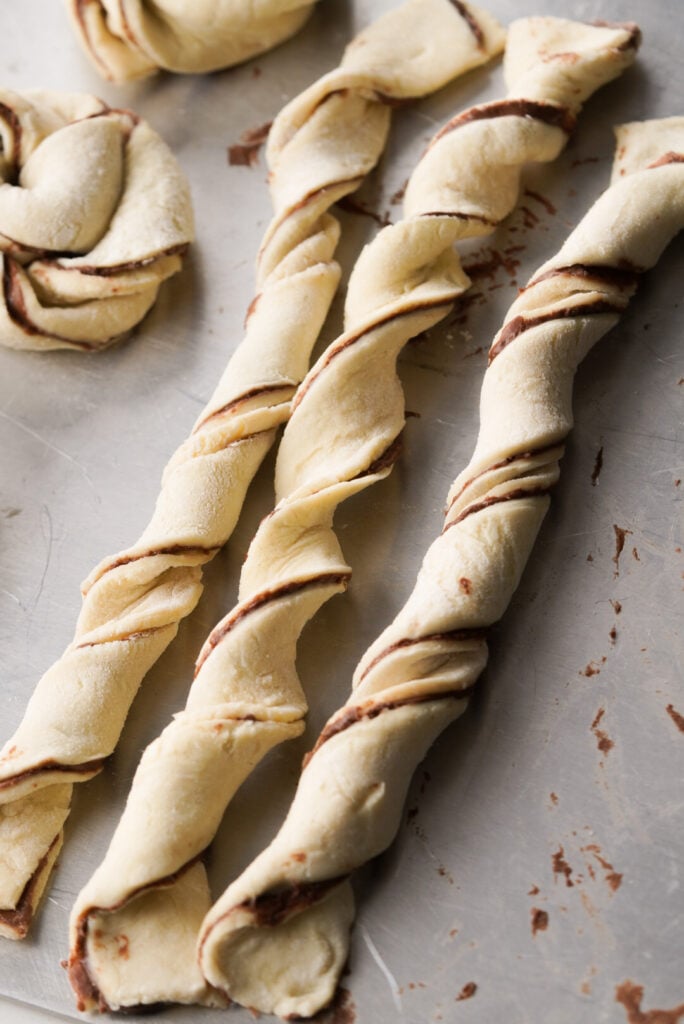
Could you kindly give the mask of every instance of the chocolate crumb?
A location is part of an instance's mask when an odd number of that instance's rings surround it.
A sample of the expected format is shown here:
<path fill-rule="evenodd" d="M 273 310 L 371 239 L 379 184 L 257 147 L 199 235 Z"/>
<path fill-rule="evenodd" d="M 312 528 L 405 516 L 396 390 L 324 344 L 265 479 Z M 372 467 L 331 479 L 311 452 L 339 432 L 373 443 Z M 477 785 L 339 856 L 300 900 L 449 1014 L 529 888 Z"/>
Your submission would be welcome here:
<path fill-rule="evenodd" d="M 593 556 L 590 552 L 586 557 L 586 561 L 589 562 L 593 562 L 594 560 Z"/>
<path fill-rule="evenodd" d="M 539 894 L 540 890 L 538 886 L 534 884 L 533 884 L 531 888 L 528 892 L 528 896 L 533 896 Z"/>
<path fill-rule="evenodd" d="M 609 737 L 605 731 L 598 727 L 605 713 L 605 708 L 601 707 L 596 714 L 589 730 L 596 736 L 598 750 L 607 755 L 615 745 L 614 741 Z"/>
<path fill-rule="evenodd" d="M 591 477 L 592 486 L 597 486 L 598 481 L 603 464 L 603 446 L 601 446 L 596 454 L 595 461 Z"/>
<path fill-rule="evenodd" d="M 671 1009 L 656 1009 L 644 1012 L 641 1007 L 644 991 L 643 986 L 637 984 L 628 979 L 623 982 L 615 988 L 615 1001 L 625 1009 L 628 1024 L 677 1024 L 684 1015 L 684 1002 Z"/>
<path fill-rule="evenodd" d="M 618 634 L 615 626 L 612 626 L 609 632 L 609 636 L 611 644 L 615 645 Z"/>
<path fill-rule="evenodd" d="M 471 981 L 465 984 L 456 998 L 455 1001 L 463 1001 L 472 998 L 476 994 L 477 988 L 477 984 Z"/>
<path fill-rule="evenodd" d="M 684 715 L 678 712 L 671 703 L 666 706 L 666 710 L 680 732 L 684 733 Z"/>
<path fill-rule="evenodd" d="M 564 875 L 566 887 L 573 887 L 574 883 L 571 877 L 572 873 L 572 869 L 565 859 L 563 846 L 560 844 L 558 849 L 552 856 L 552 869 L 555 875 Z"/>
<path fill-rule="evenodd" d="M 551 801 L 554 805 L 558 805 L 558 797 L 556 793 L 551 791 L 550 796 Z"/>
<path fill-rule="evenodd" d="M 616 615 L 620 614 L 622 610 L 622 605 L 620 601 L 616 599 L 615 600 L 611 599 L 611 604 L 614 610 Z"/>
<path fill-rule="evenodd" d="M 239 142 L 228 147 L 228 161 L 231 166 L 243 166 L 254 167 L 258 164 L 259 152 L 269 133 L 272 122 L 267 122 L 255 128 L 247 130 L 240 135 Z"/>
<path fill-rule="evenodd" d="M 549 917 L 547 912 L 539 908 L 533 907 L 530 912 L 531 916 L 531 930 L 534 938 L 539 931 L 545 931 L 548 926 Z"/>
<path fill-rule="evenodd" d="M 595 675 L 600 674 L 600 668 L 596 662 L 592 661 L 586 665 L 584 669 L 579 673 L 585 677 L 589 678 Z"/>

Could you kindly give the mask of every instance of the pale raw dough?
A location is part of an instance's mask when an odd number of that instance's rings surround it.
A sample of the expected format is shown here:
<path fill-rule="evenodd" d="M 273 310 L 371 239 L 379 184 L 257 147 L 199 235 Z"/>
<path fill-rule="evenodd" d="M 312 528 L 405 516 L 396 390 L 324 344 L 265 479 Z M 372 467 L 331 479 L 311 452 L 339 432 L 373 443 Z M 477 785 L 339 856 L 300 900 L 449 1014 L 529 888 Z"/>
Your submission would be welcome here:
<path fill-rule="evenodd" d="M 161 69 L 181 73 L 205 73 L 237 64 L 272 48 L 298 32 L 316 5 L 310 0 L 168 0 L 156 0 L 153 4 L 145 0 L 65 0 L 72 23 L 89 58 L 104 77 L 118 83 L 149 75 Z"/>
<path fill-rule="evenodd" d="M 17 93 L 0 90 L 0 258 L 3 286 L 0 301 L 0 343 L 17 348 L 41 350 L 62 348 L 89 352 L 109 345 L 128 333 L 152 307 L 162 282 L 181 269 L 183 255 L 195 232 L 188 182 L 167 146 L 150 126 L 131 112 L 111 109 L 94 96 L 40 92 Z"/>
<path fill-rule="evenodd" d="M 153 518 L 136 545 L 98 565 L 84 585 L 84 602 L 73 643 L 40 681 L 16 734 L 4 746 L 0 762 L 0 893 L 6 894 L 7 921 L 57 835 L 68 812 L 69 783 L 90 779 L 115 747 L 129 707 L 144 675 L 175 635 L 180 619 L 194 609 L 201 592 L 201 565 L 215 555 L 231 533 L 249 483 L 290 409 L 290 400 L 307 369 L 312 348 L 340 277 L 333 257 L 340 226 L 327 211 L 336 199 L 354 190 L 377 161 L 385 144 L 394 99 L 428 92 L 488 58 L 503 45 L 502 31 L 483 14 L 484 38 L 480 41 L 449 0 L 411 0 L 370 27 L 347 49 L 340 67 L 292 101 L 276 120 L 268 152 L 275 213 L 259 254 L 257 295 L 250 308 L 246 335 L 193 431 L 168 463 Z M 73 120 L 69 98 L 62 97 L 54 109 L 41 107 L 24 132 L 25 154 L 62 119 Z M 5 858 L 5 850 L 17 840 L 10 818 L 22 813 L 27 847 Z M 252 727 L 245 723 L 234 739 L 260 752 L 267 748 L 266 733 L 251 741 Z M 299 706 L 289 722 L 280 719 L 273 725 L 279 739 L 301 731 Z M 235 705 L 214 737 L 230 746 Z M 118 880 L 127 894 L 139 884 L 133 873 Z M 7 170 L 12 138 L 3 136 L 2 169 Z M 46 786 L 57 802 L 60 814 L 54 814 L 49 798 L 34 799 Z M 109 260 L 107 235 L 91 251 Z M 80 120 L 102 110 L 91 103 L 79 107 Z M 51 287 L 66 287 L 62 274 L 51 268 Z M 403 59 L 400 83 L 390 56 L 398 52 Z M 148 991 L 139 998 L 148 1000 L 156 980 L 150 977 Z"/>
<path fill-rule="evenodd" d="M 481 427 L 473 459 L 451 487 L 444 530 L 426 554 L 414 591 L 396 618 L 360 660 L 348 703 L 329 720 L 305 768 L 291 809 L 275 840 L 228 889 L 206 917 L 200 943 L 201 967 L 208 981 L 245 1006 L 282 1015 L 310 1016 L 330 1000 L 348 955 L 351 889 L 344 876 L 386 848 L 398 830 L 409 777 L 436 735 L 465 709 L 468 696 L 487 660 L 485 629 L 502 616 L 518 583 L 549 502 L 548 490 L 557 481 L 564 440 L 572 425 L 571 394 L 576 367 L 594 343 L 614 325 L 636 287 L 639 273 L 655 264 L 667 243 L 684 227 L 684 117 L 620 127 L 614 183 L 589 212 L 556 256 L 541 268 L 511 308 L 493 344 L 481 396 Z M 319 951 L 326 943 L 332 955 L 302 983 L 301 962 L 321 963 Z"/>
<path fill-rule="evenodd" d="M 281 737 L 299 732 L 306 704 L 295 669 L 296 642 L 303 626 L 324 601 L 345 587 L 349 572 L 330 524 L 338 502 L 388 474 L 393 456 L 383 457 L 403 427 L 403 396 L 393 367 L 399 350 L 409 338 L 442 318 L 468 283 L 451 245 L 456 238 L 493 229 L 493 222 L 460 218 L 461 193 L 435 217 L 433 206 L 382 232 L 359 260 L 349 287 L 346 334 L 329 349 L 301 386 L 277 461 L 277 510 L 263 522 L 243 567 L 238 606 L 216 627 L 202 650 L 187 707 L 148 751 L 156 770 L 140 772 L 108 856 L 79 898 L 73 918 L 72 936 L 92 917 L 92 908 L 117 905 L 156 876 L 159 886 L 204 847 L 234 789 L 233 779 L 243 772 L 238 759 L 264 731 L 262 752 Z M 589 42 L 583 25 L 577 30 L 582 56 L 562 76 L 573 112 L 588 92 L 582 70 L 594 86 L 615 76 L 634 58 L 632 29 L 594 29 Z M 510 206 L 514 205 L 521 166 L 527 159 L 550 159 L 561 150 L 568 133 L 543 121 L 532 132 L 527 101 L 510 100 L 507 115 L 496 118 L 510 141 L 507 158 Z M 426 156 L 435 174 L 459 182 L 462 167 L 482 158 L 473 125 L 487 125 L 484 117 L 444 134 Z M 223 791 L 205 781 L 215 776 L 218 750 L 198 748 L 210 725 L 243 731 L 245 745 L 235 749 L 236 762 Z M 513 29 L 512 45 L 533 30 L 538 36 L 544 75 L 548 54 L 545 25 L 555 39 L 558 23 L 533 20 Z M 177 775 L 179 764 L 194 793 L 193 811 L 178 819 L 173 789 L 166 784 Z M 179 825 L 169 844 L 146 810 L 152 805 Z M 321 96 L 318 85 L 289 110 L 296 118 Z M 123 931 L 142 913 L 132 904 L 115 912 Z M 102 963 L 96 982 L 108 1003 L 116 994 Z M 191 758 L 177 753 L 194 733 L 198 739 Z M 481 13 L 476 12 L 488 35 L 501 39 Z M 564 47 L 572 43 L 573 24 L 565 23 Z M 448 5 L 449 19 L 474 37 Z M 409 46 L 418 53 L 416 21 Z M 457 138 L 462 132 L 469 143 L 462 154 Z M 524 68 L 524 80 L 534 89 L 534 75 Z M 241 728 L 248 715 L 254 722 L 249 733 Z M 133 877 L 130 860 L 145 872 Z M 355 54 L 374 51 L 367 41 Z M 289 136 L 279 129 L 272 145 Z M 279 246 L 278 230 L 266 236 Z M 153 980 L 163 989 L 162 974 Z M 516 89 L 514 69 L 509 84 Z M 75 963 L 85 950 L 75 950 Z"/>

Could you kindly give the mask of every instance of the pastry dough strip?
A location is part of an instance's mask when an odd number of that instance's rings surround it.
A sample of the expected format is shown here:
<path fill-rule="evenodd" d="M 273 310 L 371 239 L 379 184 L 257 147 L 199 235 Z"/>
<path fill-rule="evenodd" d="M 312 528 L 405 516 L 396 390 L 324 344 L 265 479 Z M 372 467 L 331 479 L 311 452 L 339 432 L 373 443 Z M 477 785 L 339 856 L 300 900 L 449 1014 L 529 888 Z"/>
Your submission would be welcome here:
<path fill-rule="evenodd" d="M 564 440 L 572 425 L 572 388 L 576 367 L 595 343 L 614 326 L 636 288 L 640 275 L 655 264 L 666 245 L 684 226 L 684 117 L 621 126 L 612 184 L 571 235 L 557 256 L 542 267 L 515 301 L 493 343 L 482 388 L 480 432 L 473 458 L 450 489 L 444 530 L 425 555 L 415 587 L 402 611 L 360 660 L 347 704 L 332 716 L 307 759 L 292 806 L 276 840 L 235 880 L 206 917 L 200 942 L 201 965 L 207 979 L 229 997 L 255 1009 L 285 1016 L 311 1016 L 330 1000 L 347 958 L 354 908 L 348 873 L 385 850 L 397 832 L 410 777 L 438 733 L 462 713 L 488 658 L 484 631 L 502 616 L 516 588 L 549 504 L 549 491 L 558 478 Z"/>
<path fill-rule="evenodd" d="M 63 825 L 69 810 L 70 784 L 93 777 L 116 746 L 127 712 L 143 677 L 173 639 L 181 619 L 192 611 L 200 597 L 202 565 L 214 556 L 231 534 L 251 480 L 290 411 L 290 400 L 308 368 L 310 354 L 338 283 L 339 269 L 333 258 L 340 225 L 327 211 L 335 201 L 355 189 L 376 164 L 386 141 L 393 104 L 429 93 L 496 54 L 503 46 L 503 31 L 490 16 L 471 5 L 467 19 L 447 0 L 409 0 L 361 33 L 346 50 L 340 65 L 292 101 L 277 117 L 269 137 L 267 153 L 275 214 L 262 243 L 257 266 L 257 296 L 249 308 L 245 335 L 190 436 L 177 450 L 166 467 L 153 518 L 133 547 L 100 563 L 83 584 L 83 605 L 72 644 L 40 680 L 21 724 L 0 755 L 0 907 L 13 911 L 27 883 Z M 18 930 L 0 913 L 0 932 L 19 939 L 27 933 L 28 917 Z M 293 735 L 302 727 L 297 723 L 284 730 Z M 472 31 L 473 20 L 482 27 L 479 36 Z M 50 786 L 53 799 L 40 791 Z"/>
<path fill-rule="evenodd" d="M 511 98 L 494 106 L 494 123 L 483 115 L 489 105 L 459 117 L 460 129 L 441 133 L 413 174 L 405 194 L 406 220 L 383 230 L 361 255 L 350 280 L 346 312 L 347 330 L 318 361 L 298 390 L 280 448 L 276 471 L 277 508 L 261 523 L 242 570 L 238 605 L 210 635 L 199 656 L 187 706 L 144 753 L 126 808 L 104 860 L 79 896 L 72 915 L 71 974 L 82 1008 L 104 1005 L 115 1007 L 165 996 L 163 977 L 153 997 L 141 935 L 163 931 L 156 916 L 188 890 L 209 892 L 201 863 L 182 877 L 177 874 L 211 842 L 228 802 L 250 769 L 274 743 L 300 733 L 307 704 L 295 670 L 296 643 L 302 627 L 328 598 L 344 589 L 350 574 L 331 525 L 337 503 L 388 475 L 399 450 L 398 439 L 404 422 L 402 391 L 395 372 L 396 355 L 408 339 L 442 319 L 468 283 L 452 245 L 456 239 L 487 232 L 515 206 L 522 166 L 530 159 L 552 159 L 562 150 L 568 135 L 556 122 L 568 125 L 585 97 L 632 62 L 639 36 L 634 26 L 599 28 L 553 19 L 528 19 L 511 26 L 506 61 Z M 129 936 L 129 957 L 124 968 L 117 966 L 115 934 Z M 187 936 L 191 925 L 177 917 L 175 926 Z M 578 59 L 567 64 L 567 51 L 575 45 Z M 91 988 L 83 989 L 83 968 L 86 963 Z M 156 878 L 159 889 L 153 899 L 149 887 Z M 566 61 L 554 61 L 554 53 L 563 52 Z"/>

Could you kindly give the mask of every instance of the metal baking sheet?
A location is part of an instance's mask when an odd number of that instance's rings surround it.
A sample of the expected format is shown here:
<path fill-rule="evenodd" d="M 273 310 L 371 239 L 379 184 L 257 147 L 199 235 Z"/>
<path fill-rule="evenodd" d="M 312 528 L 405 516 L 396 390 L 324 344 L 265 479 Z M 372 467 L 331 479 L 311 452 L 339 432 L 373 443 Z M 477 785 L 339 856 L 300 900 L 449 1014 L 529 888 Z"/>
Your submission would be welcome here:
<path fill-rule="evenodd" d="M 358 877 L 359 910 L 341 1021 L 635 1022 L 642 985 L 641 1010 L 671 1009 L 684 1001 L 681 967 L 682 891 L 682 677 L 682 399 L 681 310 L 684 239 L 671 246 L 619 325 L 586 360 L 576 380 L 575 425 L 549 515 L 513 604 L 492 635 L 490 666 L 468 713 L 442 736 L 416 774 L 397 842 Z M 89 91 L 144 115 L 173 148 L 191 180 L 199 237 L 186 266 L 130 341 L 98 355 L 0 352 L 2 738 L 15 728 L 35 683 L 71 638 L 79 604 L 79 582 L 100 558 L 129 544 L 148 522 L 164 462 L 188 431 L 235 346 L 253 286 L 253 260 L 270 212 L 264 168 L 229 167 L 225 150 L 244 130 L 271 120 L 283 103 L 336 63 L 347 38 L 392 4 L 387 0 L 323 1 L 299 37 L 242 68 L 204 77 L 164 77 L 124 88 L 105 85 L 81 55 L 59 2 L 24 0 L 2 11 L 0 66 L 5 86 Z M 486 348 L 517 288 L 554 251 L 608 181 L 615 122 L 682 113 L 684 8 L 677 0 L 567 0 L 562 13 L 579 19 L 638 20 L 645 34 L 638 65 L 589 101 L 566 152 L 552 167 L 528 171 L 520 208 L 491 241 L 478 244 L 465 261 L 480 265 L 470 300 L 453 320 L 407 348 L 401 361 L 410 419 L 403 458 L 388 480 L 340 507 L 335 521 L 354 575 L 350 591 L 329 603 L 301 637 L 299 666 L 312 708 L 306 736 L 273 752 L 234 800 L 210 857 L 216 894 L 274 833 L 295 786 L 298 765 L 328 713 L 344 699 L 359 655 L 404 602 L 425 549 L 440 528 L 445 491 L 472 451 Z M 60 960 L 67 952 L 67 919 L 72 900 L 105 851 L 142 748 L 184 702 L 194 659 L 207 632 L 234 602 L 240 563 L 259 518 L 272 505 L 271 458 L 262 469 L 229 547 L 207 568 L 203 601 L 143 685 L 110 768 L 78 791 L 63 854 L 32 936 L 22 944 L 0 942 L 0 1021 L 38 1020 L 77 1017 Z M 390 202 L 434 131 L 456 110 L 503 94 L 501 67 L 496 65 L 470 74 L 432 98 L 396 112 L 388 153 L 362 192 L 365 203 L 397 220 L 400 208 Z M 370 218 L 342 213 L 344 273 L 377 226 Z M 505 23 L 528 13 L 558 13 L 558 4 L 491 0 L 487 7 Z M 177 1024 L 216 1019 L 217 1012 L 187 1007 L 166 1012 Z M 330 341 L 341 324 L 337 301 L 323 338 Z M 615 527 L 628 531 L 622 556 L 616 557 Z M 248 1011 L 232 1009 L 231 1021 L 252 1021 Z"/>

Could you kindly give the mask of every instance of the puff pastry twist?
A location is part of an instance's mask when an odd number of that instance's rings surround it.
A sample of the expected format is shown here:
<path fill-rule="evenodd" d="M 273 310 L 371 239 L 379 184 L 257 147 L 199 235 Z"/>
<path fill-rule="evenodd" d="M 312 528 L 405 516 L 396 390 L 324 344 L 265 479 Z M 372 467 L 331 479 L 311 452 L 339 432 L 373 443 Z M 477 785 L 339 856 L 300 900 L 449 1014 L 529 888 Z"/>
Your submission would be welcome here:
<path fill-rule="evenodd" d="M 553 259 L 540 269 L 511 308 L 491 348 L 481 396 L 481 426 L 473 459 L 451 487 L 443 532 L 427 551 L 414 589 L 402 611 L 360 660 L 349 701 L 327 723 L 306 763 L 291 809 L 275 840 L 228 889 L 206 918 L 199 949 L 205 977 L 236 1000 L 260 1011 L 308 1017 L 330 998 L 347 956 L 354 903 L 348 873 L 385 849 L 396 833 L 411 775 L 440 731 L 462 713 L 487 657 L 485 631 L 502 616 L 518 583 L 549 502 L 549 489 L 557 481 L 564 440 L 572 426 L 571 395 L 575 369 L 591 347 L 618 321 L 643 271 L 654 265 L 670 239 L 684 227 L 684 117 L 620 127 L 613 182 Z"/>
<path fill-rule="evenodd" d="M 331 526 L 334 509 L 341 500 L 390 472 L 403 422 L 403 398 L 393 365 L 406 340 L 443 318 L 468 283 L 451 244 L 458 238 L 489 231 L 515 204 L 521 167 L 528 159 L 551 159 L 563 148 L 574 113 L 590 91 L 617 74 L 634 58 L 635 28 L 600 28 L 535 18 L 511 27 L 507 63 L 512 99 L 469 111 L 438 136 L 411 180 L 406 193 L 407 220 L 383 231 L 361 256 L 350 281 L 346 312 L 347 332 L 330 347 L 299 388 L 280 449 L 276 473 L 277 507 L 263 522 L 249 550 L 241 577 L 239 604 L 213 631 L 201 652 L 187 707 L 144 754 L 127 806 L 104 862 L 79 896 L 72 917 L 72 978 L 85 1006 L 96 1003 L 95 988 L 106 1003 L 121 999 L 120 970 L 113 982 L 117 933 L 130 936 L 163 929 L 151 923 L 162 908 L 181 901 L 195 928 L 199 892 L 206 885 L 201 864 L 193 862 L 211 840 L 235 788 L 271 745 L 301 731 L 306 704 L 295 669 L 296 641 L 303 626 L 325 600 L 344 588 L 350 574 Z M 567 66 L 552 55 L 575 44 L 578 57 Z M 505 135 L 509 146 L 491 157 L 488 146 Z M 137 970 L 132 940 L 126 970 Z M 492 183 L 490 197 L 480 180 Z"/>
<path fill-rule="evenodd" d="M 181 269 L 183 255 L 193 236 L 193 218 L 188 184 L 172 153 L 147 123 L 128 110 L 114 110 L 94 96 L 33 91 L 21 94 L 4 90 L 0 92 L 0 258 L 2 278 L 0 305 L 0 343 L 11 347 L 42 350 L 59 348 L 94 350 L 112 344 L 133 328 L 153 305 L 161 282 Z"/>
<path fill-rule="evenodd" d="M 65 0 L 76 32 L 89 58 L 104 77 L 115 82 L 121 82 L 149 75 L 159 70 L 186 73 L 203 73 L 235 65 L 272 48 L 298 32 L 313 10 L 314 4 L 309 0 L 260 0 L 256 3 L 245 0 L 155 0 L 154 4 L 146 0 Z"/>
<path fill-rule="evenodd" d="M 504 43 L 501 29 L 483 12 L 464 7 L 467 17 L 447 0 L 411 0 L 377 21 L 348 47 L 340 66 L 285 107 L 274 123 L 267 151 L 275 213 L 260 251 L 257 273 L 258 294 L 249 308 L 245 335 L 191 435 L 169 460 L 152 520 L 134 546 L 102 562 L 83 584 L 84 601 L 73 642 L 40 681 L 17 731 L 0 755 L 0 908 L 0 932 L 23 937 L 41 890 L 35 879 L 50 873 L 46 850 L 55 849 L 69 805 L 69 784 L 93 777 L 115 747 L 129 707 L 144 675 L 175 636 L 180 620 L 194 609 L 201 592 L 201 568 L 226 542 L 236 522 L 248 485 L 290 410 L 290 400 L 307 369 L 310 355 L 339 279 L 339 268 L 332 258 L 340 226 L 326 211 L 338 198 L 355 189 L 379 158 L 385 142 L 394 101 L 428 93 L 499 51 Z"/>

